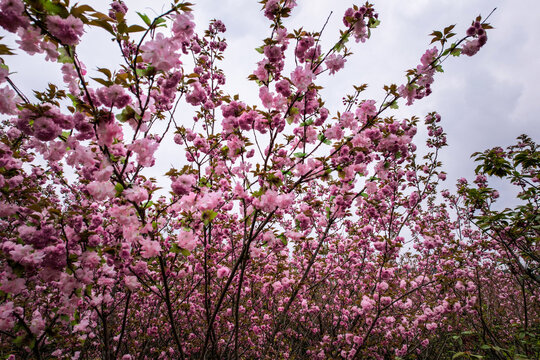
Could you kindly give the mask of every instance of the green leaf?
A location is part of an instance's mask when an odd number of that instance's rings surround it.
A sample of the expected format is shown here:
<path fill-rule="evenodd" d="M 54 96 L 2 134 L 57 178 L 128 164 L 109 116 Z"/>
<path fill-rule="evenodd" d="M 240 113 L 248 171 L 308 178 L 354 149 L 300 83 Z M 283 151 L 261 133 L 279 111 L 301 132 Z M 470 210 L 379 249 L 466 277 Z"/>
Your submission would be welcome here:
<path fill-rule="evenodd" d="M 52 1 L 46 1 L 43 3 L 43 7 L 46 12 L 52 15 L 60 15 L 64 18 L 68 16 L 68 13 L 66 8 L 62 6 L 57 3 L 53 3 Z"/>
<path fill-rule="evenodd" d="M 152 22 L 148 16 L 139 12 L 137 12 L 137 13 L 145 23 L 146 25 L 150 26 Z"/>
<path fill-rule="evenodd" d="M 451 25 L 445 28 L 443 32 L 444 32 L 445 35 L 449 33 L 450 33 L 450 31 L 455 27 L 455 23 L 454 25 Z"/>
<path fill-rule="evenodd" d="M 59 55 L 57 61 L 64 64 L 67 63 L 73 63 L 73 61 L 72 57 L 68 55 L 65 49 L 66 48 L 60 47 L 58 49 Z"/>
<path fill-rule="evenodd" d="M 369 27 L 369 28 L 373 28 L 371 29 L 378 27 L 376 26 L 380 25 L 381 21 L 380 20 L 376 20 L 372 22 L 370 22 Z"/>
<path fill-rule="evenodd" d="M 108 87 L 114 84 L 110 81 L 99 78 L 92 77 L 90 78 L 104 86 Z"/>
<path fill-rule="evenodd" d="M 188 256 L 191 254 L 189 250 L 185 249 L 181 249 L 180 252 L 183 255 L 187 257 Z"/>
<path fill-rule="evenodd" d="M 128 27 L 127 30 L 128 33 L 139 32 L 147 30 L 143 27 L 139 25 L 132 25 Z"/>
<path fill-rule="evenodd" d="M 331 141 L 325 137 L 325 135 L 323 133 L 319 133 L 318 136 L 318 140 L 322 142 L 327 145 L 330 145 L 331 143 Z"/>
<path fill-rule="evenodd" d="M 13 344 L 18 347 L 22 346 L 24 340 L 26 336 L 27 335 L 18 335 L 12 342 Z"/>
<path fill-rule="evenodd" d="M 97 20 L 92 20 L 87 23 L 90 25 L 100 27 L 108 32 L 114 36 L 116 36 L 116 34 L 112 26 L 107 20 L 99 19 Z"/>
<path fill-rule="evenodd" d="M 93 285 L 92 284 L 88 284 L 85 288 L 85 293 L 89 298 L 92 294 L 92 289 Z"/>
<path fill-rule="evenodd" d="M 454 354 L 452 358 L 453 359 L 451 360 L 456 359 L 465 355 L 467 354 L 464 352 L 458 352 Z"/>
<path fill-rule="evenodd" d="M 306 121 L 301 123 L 301 124 L 299 125 L 303 127 L 312 125 L 314 122 L 314 120 L 313 119 L 309 119 Z"/>
<path fill-rule="evenodd" d="M 205 210 L 202 214 L 202 219 L 205 225 L 207 225 L 217 216 L 217 212 L 216 212 L 212 210 Z"/>
<path fill-rule="evenodd" d="M 296 152 L 298 153 L 294 153 L 293 155 L 298 158 L 304 158 L 308 155 L 304 152 Z"/>
<path fill-rule="evenodd" d="M 3 44 L 0 44 L 0 55 L 13 55 L 15 54 L 11 51 L 12 49 L 7 46 Z"/>

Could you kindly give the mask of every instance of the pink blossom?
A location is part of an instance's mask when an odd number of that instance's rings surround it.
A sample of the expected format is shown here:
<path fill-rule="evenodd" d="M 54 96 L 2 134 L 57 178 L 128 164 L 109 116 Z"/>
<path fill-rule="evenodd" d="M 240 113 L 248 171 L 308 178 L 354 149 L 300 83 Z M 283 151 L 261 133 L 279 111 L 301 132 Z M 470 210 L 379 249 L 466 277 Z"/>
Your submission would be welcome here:
<path fill-rule="evenodd" d="M 44 51 L 40 45 L 42 40 L 41 31 L 37 28 L 32 26 L 25 28 L 20 28 L 17 32 L 21 40 L 16 40 L 22 50 L 26 51 L 29 55 L 33 55 L 37 53 L 41 53 Z"/>
<path fill-rule="evenodd" d="M 70 15 L 65 19 L 57 15 L 47 16 L 47 24 L 48 30 L 51 34 L 57 38 L 63 43 L 69 45 L 74 45 L 78 44 L 80 36 L 83 34 L 83 21 L 71 15 Z"/>
<path fill-rule="evenodd" d="M 98 144 L 102 146 L 111 146 L 114 140 L 114 139 L 123 140 L 123 134 L 121 126 L 115 121 L 105 121 L 100 123 L 97 129 L 96 135 L 98 139 Z"/>
<path fill-rule="evenodd" d="M 73 331 L 76 332 L 85 332 L 87 329 L 89 325 L 89 320 L 85 318 L 73 327 Z"/>
<path fill-rule="evenodd" d="M 368 312 L 373 309 L 375 305 L 375 301 L 371 299 L 364 295 L 361 302 L 361 306 L 364 311 L 365 312 L 363 313 Z"/>
<path fill-rule="evenodd" d="M 388 283 L 387 283 L 384 281 L 383 281 L 378 284 L 377 285 L 377 289 L 379 292 L 383 292 L 387 290 L 389 287 Z"/>
<path fill-rule="evenodd" d="M 32 315 L 32 319 L 29 327 L 33 334 L 37 335 L 36 336 L 40 335 L 45 328 L 46 325 L 44 319 L 43 319 L 39 310 L 35 310 Z"/>
<path fill-rule="evenodd" d="M 10 115 L 14 115 L 17 109 L 16 106 L 16 102 L 18 98 L 17 94 L 12 90 L 6 86 L 1 88 L 0 89 L 0 113 Z"/>
<path fill-rule="evenodd" d="M 329 71 L 329 74 L 332 75 L 339 71 L 339 70 L 343 69 L 346 61 L 347 60 L 343 58 L 343 56 L 337 54 L 333 54 L 329 56 L 328 56 L 325 62 L 326 65 Z"/>
<path fill-rule="evenodd" d="M 186 95 L 186 101 L 192 105 L 195 106 L 199 105 L 205 102 L 207 96 L 205 91 L 201 85 L 200 82 L 195 82 L 191 84 L 191 85 L 193 89 L 191 92 Z"/>
<path fill-rule="evenodd" d="M 338 140 L 343 138 L 343 130 L 339 124 L 337 124 L 325 130 L 324 134 L 326 138 L 331 140 L 334 139 Z"/>
<path fill-rule="evenodd" d="M 202 211 L 214 209 L 216 208 L 219 202 L 222 198 L 222 194 L 221 191 L 217 191 L 219 192 L 211 192 L 204 194 L 202 198 L 199 200 L 197 204 L 199 209 Z"/>
<path fill-rule="evenodd" d="M 148 239 L 144 239 L 140 241 L 141 245 L 141 255 L 145 258 L 149 258 L 157 256 L 162 250 L 160 243 L 156 241 L 153 241 Z"/>
<path fill-rule="evenodd" d="M 431 64 L 437 56 L 438 54 L 438 49 L 435 47 L 431 48 L 433 49 L 429 49 L 422 55 L 421 60 L 422 69 L 426 70 L 432 66 Z"/>
<path fill-rule="evenodd" d="M 143 138 L 136 141 L 127 148 L 137 154 L 137 162 L 141 165 L 147 167 L 153 166 L 155 162 L 154 153 L 158 149 L 159 144 L 156 140 L 149 138 Z"/>
<path fill-rule="evenodd" d="M 140 286 L 140 284 L 136 276 L 126 276 L 124 280 L 124 282 L 126 286 L 129 290 L 133 291 L 137 290 Z"/>
<path fill-rule="evenodd" d="M 180 247 L 189 251 L 193 251 L 197 244 L 197 241 L 192 231 L 180 231 L 177 237 L 178 241 L 178 244 Z"/>
<path fill-rule="evenodd" d="M 184 195 L 189 193 L 194 185 L 196 184 L 196 180 L 195 176 L 191 175 L 183 174 L 185 175 L 180 175 L 171 185 L 172 191 L 178 195 Z"/>
<path fill-rule="evenodd" d="M 192 20 L 193 20 L 193 15 L 190 13 L 181 13 L 176 16 L 172 26 L 172 30 L 175 35 L 175 37 L 181 41 L 188 41 L 193 36 L 194 32 L 195 24 Z"/>
<path fill-rule="evenodd" d="M 375 100 L 366 100 L 361 103 L 361 104 L 356 111 L 356 115 L 360 121 L 364 124 L 366 123 L 368 119 L 369 119 L 377 114 L 377 109 L 375 105 Z"/>
<path fill-rule="evenodd" d="M 28 26 L 28 20 L 23 14 L 25 8 L 23 2 L 20 0 L 2 0 L 0 4 L 0 26 L 11 32 L 15 32 L 19 27 L 24 27 Z"/>
<path fill-rule="evenodd" d="M 305 69 L 299 66 L 291 73 L 291 80 L 293 84 L 297 87 L 299 91 L 306 91 L 308 87 L 313 81 L 316 78 L 312 71 L 306 63 Z"/>
<path fill-rule="evenodd" d="M 1 282 L 0 290 L 4 292 L 16 295 L 22 292 L 26 287 L 26 283 L 25 279 L 21 278 L 18 278 L 11 280 L 4 278 Z"/>
<path fill-rule="evenodd" d="M 415 99 L 417 94 L 416 89 L 415 87 L 406 85 L 401 85 L 398 89 L 398 94 L 402 97 L 407 99 L 407 105 L 412 105 Z"/>
<path fill-rule="evenodd" d="M 48 141 L 52 140 L 61 134 L 62 129 L 54 122 L 51 118 L 42 116 L 34 120 L 33 129 L 35 137 L 40 140 L 44 141 Z"/>
<path fill-rule="evenodd" d="M 465 42 L 461 49 L 461 53 L 466 55 L 468 56 L 472 56 L 474 55 L 480 50 L 481 46 L 480 41 L 477 39 L 473 39 L 475 40 L 470 40 Z"/>
<path fill-rule="evenodd" d="M 98 181 L 94 181 L 90 183 L 86 186 L 89 193 L 93 196 L 95 200 L 100 201 L 104 200 L 115 195 L 116 191 L 114 185 L 107 181 L 102 182 Z"/>
<path fill-rule="evenodd" d="M 10 301 L 11 302 L 7 302 L 0 304 L 0 330 L 7 331 L 11 331 L 15 323 L 14 310 L 14 303 Z"/>
<path fill-rule="evenodd" d="M 177 41 L 166 37 L 161 33 L 157 33 L 154 39 L 146 41 L 141 47 L 143 60 L 159 71 L 168 71 L 181 63 L 176 52 L 180 47 Z"/>
<path fill-rule="evenodd" d="M 227 277 L 230 273 L 230 269 L 228 267 L 222 266 L 218 268 L 217 273 L 216 273 L 218 278 L 222 278 Z"/>
<path fill-rule="evenodd" d="M 148 192 L 144 187 L 136 186 L 135 187 L 127 189 L 123 191 L 124 196 L 130 201 L 132 201 L 136 203 L 140 203 L 144 201 L 148 200 Z"/>
<path fill-rule="evenodd" d="M 113 106 L 121 109 L 131 103 L 131 98 L 124 90 L 122 86 L 116 84 L 109 87 L 103 87 L 97 90 L 96 94 L 103 105 L 109 107 Z"/>

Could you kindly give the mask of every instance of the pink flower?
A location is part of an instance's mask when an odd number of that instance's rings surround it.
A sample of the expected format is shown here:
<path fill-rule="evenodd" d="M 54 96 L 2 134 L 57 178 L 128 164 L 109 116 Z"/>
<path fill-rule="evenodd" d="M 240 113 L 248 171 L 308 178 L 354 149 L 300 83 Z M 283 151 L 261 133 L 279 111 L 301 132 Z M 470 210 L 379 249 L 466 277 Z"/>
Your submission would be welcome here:
<path fill-rule="evenodd" d="M 283 286 L 281 282 L 279 281 L 277 281 L 272 284 L 272 286 L 275 294 L 276 293 L 277 293 L 281 291 L 282 289 L 283 291 Z"/>
<path fill-rule="evenodd" d="M 375 305 L 375 301 L 371 299 L 364 295 L 362 300 L 361 302 L 361 306 L 365 313 L 373 309 Z"/>
<path fill-rule="evenodd" d="M 124 194 L 127 199 L 136 203 L 140 203 L 148 199 L 148 193 L 146 189 L 142 187 L 136 186 L 135 187 L 128 189 L 124 190 L 123 194 Z"/>
<path fill-rule="evenodd" d="M 159 143 L 153 139 L 149 138 L 143 138 L 136 141 L 127 148 L 137 154 L 137 160 L 140 165 L 147 167 L 153 166 L 155 162 L 154 153 L 158 147 Z"/>
<path fill-rule="evenodd" d="M 116 139 L 123 140 L 123 134 L 121 126 L 114 121 L 105 121 L 100 123 L 97 129 L 97 133 L 96 135 L 98 139 L 98 144 L 101 146 L 111 146 L 115 138 Z"/>
<path fill-rule="evenodd" d="M 219 202 L 222 198 L 222 194 L 221 191 L 217 191 L 219 192 L 212 192 L 204 194 L 202 198 L 198 201 L 198 206 L 201 211 L 210 210 L 216 208 Z"/>
<path fill-rule="evenodd" d="M 481 45 L 479 40 L 477 39 L 473 39 L 475 40 L 468 41 L 462 46 L 461 50 L 462 54 L 464 54 L 468 56 L 472 56 L 476 54 L 480 49 Z"/>
<path fill-rule="evenodd" d="M 293 84 L 297 87 L 299 91 L 306 91 L 308 87 L 313 81 L 316 78 L 312 71 L 307 64 L 305 68 L 298 66 L 291 74 L 291 80 Z"/>
<path fill-rule="evenodd" d="M 41 33 L 39 29 L 35 27 L 31 26 L 32 27 L 20 28 L 17 33 L 21 39 L 16 41 L 19 45 L 22 50 L 26 51 L 29 55 L 33 55 L 37 53 L 42 53 L 43 51 L 42 47 L 40 46 L 41 42 Z"/>
<path fill-rule="evenodd" d="M 40 310 L 35 310 L 32 315 L 32 320 L 30 325 L 30 329 L 34 335 L 40 335 L 41 333 L 45 328 L 45 322 L 42 317 L 39 311 Z"/>
<path fill-rule="evenodd" d="M 162 251 L 160 243 L 156 241 L 152 241 L 148 239 L 144 239 L 140 241 L 141 245 L 141 251 L 142 249 L 141 256 L 144 258 L 149 258 L 157 256 Z"/>
<path fill-rule="evenodd" d="M 402 97 L 407 99 L 407 101 L 406 105 L 412 105 L 417 94 L 416 90 L 417 89 L 412 86 L 402 85 L 398 88 L 398 94 Z"/>
<path fill-rule="evenodd" d="M 126 276 L 124 280 L 124 282 L 127 288 L 132 291 L 136 290 L 140 285 L 136 276 Z"/>
<path fill-rule="evenodd" d="M 196 182 L 196 178 L 192 175 L 180 175 L 171 185 L 171 187 L 174 193 L 178 195 L 183 195 L 188 194 L 191 190 L 192 186 L 194 186 Z"/>
<path fill-rule="evenodd" d="M 275 14 L 279 9 L 279 1 L 277 0 L 268 0 L 265 6 L 265 8 L 264 15 L 270 20 L 274 20 Z"/>
<path fill-rule="evenodd" d="M 186 101 L 191 104 L 191 105 L 196 106 L 205 102 L 206 98 L 206 93 L 204 89 L 201 85 L 198 81 L 191 84 L 193 91 L 186 95 Z"/>
<path fill-rule="evenodd" d="M 275 210 L 278 204 L 278 197 L 277 193 L 273 190 L 267 190 L 266 193 L 261 196 L 260 199 L 256 199 L 253 204 L 262 210 L 262 211 L 269 212 Z"/>
<path fill-rule="evenodd" d="M 421 58 L 421 62 L 423 69 L 428 69 L 433 61 L 436 57 L 438 53 L 438 50 L 435 46 L 434 48 L 426 50 L 426 51 Z"/>
<path fill-rule="evenodd" d="M 142 55 L 143 60 L 148 63 L 159 71 L 168 71 L 180 63 L 176 52 L 180 47 L 177 41 L 173 39 L 165 37 L 162 33 L 158 33 L 153 40 L 146 41 L 141 47 L 141 50 L 144 51 Z"/>
<path fill-rule="evenodd" d="M 7 331 L 11 331 L 13 326 L 15 323 L 15 318 L 13 315 L 15 311 L 13 302 L 5 302 L 7 303 L 0 304 L 0 330 Z"/>
<path fill-rule="evenodd" d="M 104 182 L 94 181 L 87 185 L 87 189 L 90 194 L 98 201 L 104 200 L 115 195 L 116 191 L 114 185 L 109 182 Z"/>
<path fill-rule="evenodd" d="M 26 27 L 28 24 L 28 19 L 23 15 L 24 9 L 24 3 L 20 0 L 2 0 L 0 4 L 0 26 L 11 32 L 15 32 L 19 27 Z"/>
<path fill-rule="evenodd" d="M 7 87 L 0 88 L 0 113 L 10 115 L 15 115 L 17 110 L 16 105 L 16 101 L 18 98 L 17 94 L 6 86 Z"/>
<path fill-rule="evenodd" d="M 197 243 L 197 241 L 192 231 L 180 231 L 177 237 L 178 241 L 178 245 L 182 248 L 187 250 L 191 252 L 196 247 Z"/>
<path fill-rule="evenodd" d="M 389 287 L 388 283 L 387 283 L 384 281 L 383 281 L 378 284 L 377 285 L 377 289 L 379 292 L 383 292 L 387 290 Z"/>
<path fill-rule="evenodd" d="M 89 320 L 85 318 L 80 321 L 80 323 L 74 326 L 73 329 L 74 332 L 85 332 L 87 328 L 89 325 Z"/>
<path fill-rule="evenodd" d="M 62 130 L 51 118 L 47 117 L 40 117 L 35 120 L 33 125 L 34 135 L 38 139 L 44 141 L 48 141 L 52 140 L 61 134 Z"/>
<path fill-rule="evenodd" d="M 192 20 L 194 16 L 190 13 L 184 13 L 182 14 L 178 14 L 175 19 L 173 23 L 172 30 L 176 38 L 182 41 L 189 41 L 192 36 L 193 36 L 194 32 L 195 24 Z"/>
<path fill-rule="evenodd" d="M 324 133 L 325 137 L 328 139 L 339 139 L 343 138 L 343 130 L 340 125 L 337 124 L 327 129 Z"/>
<path fill-rule="evenodd" d="M 75 45 L 79 43 L 79 38 L 83 33 L 83 22 L 79 19 L 70 14 L 66 19 L 65 19 L 57 15 L 52 16 L 47 16 L 47 26 L 50 33 L 57 38 L 63 43 L 69 45 Z"/>
<path fill-rule="evenodd" d="M 227 267 L 223 266 L 219 268 L 218 267 L 217 273 L 217 277 L 219 278 L 223 278 L 229 275 L 230 273 L 230 269 Z"/>
<path fill-rule="evenodd" d="M 110 107 L 114 106 L 121 109 L 128 105 L 131 101 L 131 97 L 127 94 L 125 92 L 122 86 L 116 84 L 109 87 L 103 87 L 97 90 L 96 95 L 97 93 L 98 98 L 104 106 Z"/>
<path fill-rule="evenodd" d="M 343 56 L 335 54 L 331 54 L 333 55 L 328 56 L 325 62 L 326 65 L 329 70 L 330 75 L 334 74 L 338 71 L 343 68 L 346 61 L 347 60 L 343 58 Z"/>
<path fill-rule="evenodd" d="M 362 102 L 362 103 L 356 111 L 356 115 L 360 121 L 364 124 L 365 124 L 368 119 L 376 115 L 377 113 L 377 109 L 375 105 L 375 100 L 367 100 Z"/>
<path fill-rule="evenodd" d="M 26 287 L 26 283 L 25 279 L 21 278 L 17 278 L 13 280 L 11 280 L 3 279 L 1 283 L 0 290 L 4 292 L 16 295 L 22 292 Z"/>

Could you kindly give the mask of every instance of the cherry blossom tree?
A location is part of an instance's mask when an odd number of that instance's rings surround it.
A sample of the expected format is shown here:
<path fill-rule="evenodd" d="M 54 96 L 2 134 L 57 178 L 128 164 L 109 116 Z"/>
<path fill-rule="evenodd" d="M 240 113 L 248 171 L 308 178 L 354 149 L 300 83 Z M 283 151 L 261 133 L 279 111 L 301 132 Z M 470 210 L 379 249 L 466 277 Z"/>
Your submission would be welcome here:
<path fill-rule="evenodd" d="M 103 13 L 86 4 L 44 0 L 1 0 L 0 26 L 16 38 L 17 50 L 0 44 L 0 113 L 5 115 L 0 131 L 0 314 L 0 354 L 9 359 L 140 359 L 289 358 L 404 359 L 484 356 L 533 358 L 539 352 L 533 329 L 539 329 L 539 289 L 520 285 L 509 270 L 506 254 L 461 214 L 459 198 L 446 192 L 440 198 L 438 188 L 445 177 L 437 154 L 447 143 L 438 113 L 398 120 L 393 110 L 429 96 L 433 82 L 447 58 L 476 54 L 487 40 L 488 23 L 479 16 L 460 38 L 452 26 L 433 32 L 430 46 L 400 84 L 388 84 L 382 102 L 361 97 L 367 85 L 356 85 L 336 109 L 326 108 L 318 81 L 344 69 L 354 46 L 361 46 L 381 23 L 374 5 L 352 6 L 342 15 L 342 32 L 329 49 L 320 45 L 324 31 L 288 30 L 285 22 L 297 4 L 294 0 L 262 0 L 262 11 L 270 25 L 270 34 L 257 49 L 261 57 L 249 77 L 259 94 L 259 104 L 248 104 L 223 89 L 227 78 L 219 66 L 226 49 L 225 24 L 214 19 L 204 31 L 196 31 L 190 3 L 174 0 L 169 10 L 154 18 L 138 13 L 144 25 L 131 23 L 126 2 L 112 1 Z M 37 67 L 42 60 L 61 64 L 63 83 L 35 90 L 32 97 L 23 93 L 11 79 L 9 65 L 22 50 L 34 57 Z M 118 65 L 88 70 L 76 49 L 89 31 L 99 31 L 113 37 L 121 54 Z M 174 146 L 177 164 L 165 174 L 151 175 L 158 147 Z M 418 154 L 417 127 L 427 128 L 426 156 Z M 194 117 L 177 110 L 184 105 L 193 108 Z"/>

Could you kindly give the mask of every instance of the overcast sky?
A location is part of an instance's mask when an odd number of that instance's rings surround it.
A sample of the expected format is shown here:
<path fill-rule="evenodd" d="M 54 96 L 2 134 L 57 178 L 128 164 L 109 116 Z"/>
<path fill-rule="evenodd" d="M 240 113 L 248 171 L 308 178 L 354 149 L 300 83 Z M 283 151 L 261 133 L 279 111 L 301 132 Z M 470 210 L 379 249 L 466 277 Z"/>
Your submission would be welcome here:
<path fill-rule="evenodd" d="M 331 77 L 323 75 L 324 96 L 328 107 L 333 114 L 338 110 L 341 97 L 352 89 L 352 85 L 366 83 L 370 86 L 364 98 L 380 101 L 383 96 L 382 86 L 391 83 L 401 84 L 405 81 L 404 72 L 418 64 L 420 57 L 429 46 L 431 30 L 441 30 L 447 25 L 456 24 L 455 32 L 462 35 L 478 13 L 485 16 L 498 7 L 488 21 L 496 28 L 488 32 L 488 42 L 475 57 L 449 58 L 444 67 L 445 73 L 436 75 L 432 95 L 409 107 L 401 105 L 399 110 L 393 110 L 396 117 L 422 116 L 434 109 L 441 114 L 449 145 L 444 151 L 441 158 L 449 175 L 446 186 L 453 189 L 457 177 L 472 178 L 474 166 L 469 154 L 494 146 L 512 144 L 518 135 L 525 132 L 538 142 L 540 133 L 540 102 L 537 87 L 540 81 L 540 2 L 536 0 L 504 1 L 482 0 L 385 0 L 374 2 L 381 24 L 365 44 L 348 43 L 354 55 L 348 59 L 345 69 Z M 223 65 L 227 78 L 227 90 L 231 93 L 238 93 L 246 103 L 256 103 L 258 90 L 255 84 L 245 80 L 262 56 L 254 50 L 268 34 L 269 23 L 260 11 L 261 5 L 255 0 L 204 0 L 195 2 L 195 16 L 199 32 L 205 28 L 210 18 L 221 19 L 227 27 L 228 47 Z M 328 49 L 337 39 L 343 13 L 353 2 L 342 0 L 298 0 L 299 5 L 284 25 L 290 30 L 303 26 L 308 31 L 319 31 L 329 14 L 333 12 L 323 36 L 323 49 Z M 98 67 L 112 67 L 119 62 L 118 52 L 107 33 L 92 30 L 85 33 L 79 50 L 81 59 L 91 71 Z M 18 71 L 12 77 L 26 93 L 58 78 L 56 65 L 38 65 L 28 57 L 20 56 L 18 60 L 7 59 L 11 71 Z M 146 13 L 151 17 L 167 9 L 167 1 L 127 0 L 129 9 Z M 94 0 L 87 3 L 102 9 L 107 2 Z"/>
<path fill-rule="evenodd" d="M 383 96 L 382 85 L 394 83 L 401 84 L 405 81 L 404 71 L 419 64 L 419 58 L 430 45 L 430 33 L 434 30 L 441 30 L 448 25 L 456 23 L 455 32 L 462 36 L 477 15 L 487 16 L 495 7 L 497 8 L 488 21 L 496 28 L 488 32 L 488 42 L 477 55 L 470 57 L 449 58 L 444 65 L 445 73 L 436 75 L 432 95 L 407 108 L 403 103 L 395 113 L 397 117 L 422 116 L 435 110 L 441 114 L 449 145 L 440 155 L 449 177 L 445 185 L 453 190 L 456 178 L 463 177 L 473 179 L 474 162 L 469 158 L 473 152 L 496 146 L 513 144 L 517 136 L 525 132 L 536 141 L 540 141 L 540 99 L 538 88 L 540 81 L 540 2 L 536 0 L 508 1 L 478 0 L 386 0 L 374 2 L 382 24 L 372 32 L 372 37 L 364 44 L 348 43 L 354 54 L 346 63 L 346 68 L 332 77 L 324 76 L 325 98 L 332 112 L 338 110 L 341 97 L 351 90 L 353 84 L 368 83 L 370 87 L 364 97 L 381 101 Z M 260 40 L 268 34 L 268 23 L 259 11 L 260 5 L 256 1 L 227 0 L 223 1 L 199 1 L 195 11 L 201 21 L 216 17 L 225 21 L 229 43 L 224 66 L 232 91 L 254 101 L 257 92 L 253 83 L 243 81 L 254 68 L 253 64 L 261 58 L 253 49 L 261 44 Z M 284 23 L 290 30 L 301 26 L 310 31 L 318 31 L 332 11 L 331 17 L 323 37 L 323 45 L 331 46 L 343 27 L 341 22 L 342 14 L 353 3 L 347 0 L 299 0 L 292 17 Z"/>

